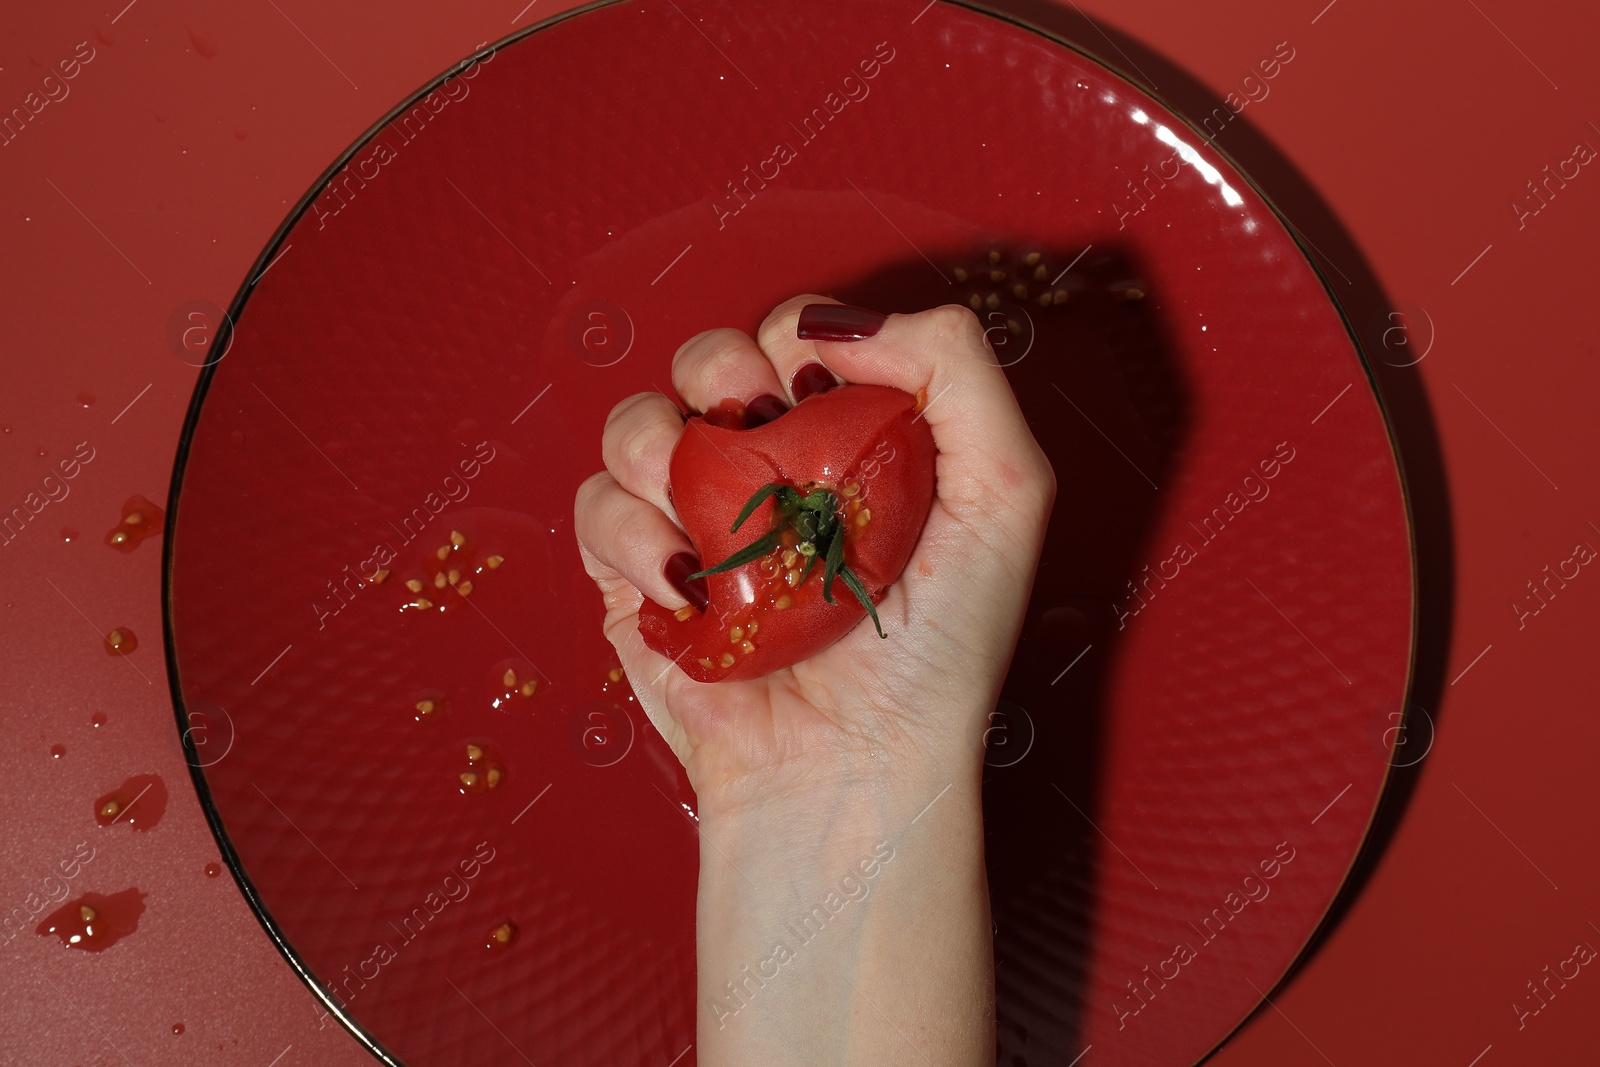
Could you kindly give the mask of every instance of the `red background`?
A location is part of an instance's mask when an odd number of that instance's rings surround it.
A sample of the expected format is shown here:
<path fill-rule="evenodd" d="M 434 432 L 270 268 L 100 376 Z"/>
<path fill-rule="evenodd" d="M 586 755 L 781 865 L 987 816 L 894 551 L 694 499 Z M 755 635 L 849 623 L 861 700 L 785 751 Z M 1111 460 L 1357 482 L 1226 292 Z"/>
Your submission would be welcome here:
<path fill-rule="evenodd" d="M 1136 11 L 1013 0 L 1001 6 L 1076 40 L 1198 119 L 1286 40 L 1297 56 L 1217 139 L 1307 238 L 1374 358 L 1401 442 L 1418 521 L 1422 608 L 1419 674 L 1447 679 L 1423 710 L 1438 730 L 1425 759 L 1397 774 L 1373 844 L 1313 955 L 1211 1062 L 1221 1064 L 1589 1063 L 1598 980 L 1579 975 L 1519 1029 L 1512 1003 L 1529 1000 L 1524 984 L 1600 935 L 1600 863 L 1592 849 L 1595 668 L 1581 635 L 1595 635 L 1599 596 L 1583 573 L 1520 623 L 1510 604 L 1583 540 L 1600 548 L 1594 472 L 1593 244 L 1600 201 L 1585 167 L 1520 224 L 1510 203 L 1582 141 L 1600 147 L 1594 66 L 1584 52 L 1600 17 L 1493 0 L 1436 10 L 1417 4 L 1149 4 Z M 0 1044 L 9 1057 L 38 1063 L 369 1063 L 279 958 L 230 879 L 203 875 L 218 853 L 188 783 L 160 658 L 160 543 L 122 557 L 99 544 L 131 492 L 162 502 L 195 373 L 168 348 L 169 317 L 193 299 L 227 305 L 270 235 L 329 163 L 393 106 L 477 47 L 574 4 L 349 4 L 322 9 L 299 0 L 226 8 L 153 0 L 106 4 L 36 7 L 0 15 L 0 109 L 14 107 L 85 40 L 95 56 L 0 155 L 1 290 L 0 501 L 8 511 L 84 439 L 96 449 L 65 500 L 52 504 L 0 553 L 6 642 L 0 763 L 11 826 L 0 857 L 4 909 L 22 903 L 83 838 L 81 807 L 121 780 L 124 766 L 158 770 L 172 788 L 160 835 L 99 835 L 81 889 L 137 884 L 181 903 L 142 917 L 139 954 L 69 955 L 29 933 L 5 941 Z M 123 662 L 103 654 L 100 633 L 131 626 L 144 648 Z M 626 77 L 597 56 L 594 77 Z"/>

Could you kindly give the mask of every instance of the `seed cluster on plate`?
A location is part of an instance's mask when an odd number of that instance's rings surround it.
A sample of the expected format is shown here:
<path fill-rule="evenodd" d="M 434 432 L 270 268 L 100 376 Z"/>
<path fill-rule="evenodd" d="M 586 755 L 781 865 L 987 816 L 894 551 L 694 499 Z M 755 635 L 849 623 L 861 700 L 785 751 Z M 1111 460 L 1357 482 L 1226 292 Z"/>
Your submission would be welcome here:
<path fill-rule="evenodd" d="M 966 287 L 965 303 L 975 312 L 1004 312 L 1007 316 L 1005 326 L 1013 336 L 1023 331 L 1023 324 L 1009 305 L 1042 309 L 1063 306 L 1080 297 L 1086 284 L 1081 272 L 1067 273 L 1076 263 L 1075 259 L 1062 269 L 1047 261 L 1045 253 L 1035 250 L 1022 254 L 1008 253 L 999 248 L 991 248 L 986 256 L 954 265 L 951 273 L 957 283 Z M 1130 279 L 1109 284 L 1106 291 L 1127 301 L 1141 301 L 1146 295 L 1142 282 Z"/>
<path fill-rule="evenodd" d="M 412 597 L 401 606 L 401 612 L 448 611 L 475 592 L 476 584 L 488 572 L 498 570 L 505 562 L 505 556 L 498 554 L 490 554 L 479 559 L 478 550 L 461 531 L 452 530 L 448 542 L 437 547 L 424 561 L 422 574 L 405 579 L 402 585 Z M 374 584 L 383 584 L 390 576 L 390 570 L 379 570 L 369 580 Z"/>
<path fill-rule="evenodd" d="M 500 694 L 490 702 L 492 708 L 503 708 L 518 699 L 525 699 L 533 697 L 539 688 L 538 680 L 531 677 L 519 676 L 515 668 L 507 667 L 500 677 Z"/>
<path fill-rule="evenodd" d="M 483 745 L 469 741 L 465 746 L 467 768 L 458 774 L 459 790 L 463 795 L 480 795 L 498 789 L 505 777 L 505 768 L 489 754 Z"/>

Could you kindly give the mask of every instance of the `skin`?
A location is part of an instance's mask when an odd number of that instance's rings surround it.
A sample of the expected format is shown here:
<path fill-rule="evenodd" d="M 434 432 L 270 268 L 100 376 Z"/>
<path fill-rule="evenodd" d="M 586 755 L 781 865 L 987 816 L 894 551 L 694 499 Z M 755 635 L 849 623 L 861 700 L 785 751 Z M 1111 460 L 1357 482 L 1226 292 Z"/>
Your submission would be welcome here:
<path fill-rule="evenodd" d="M 983 736 L 1014 650 L 1056 490 L 1054 472 L 1029 430 L 975 315 L 957 304 L 890 318 L 876 336 L 857 342 L 797 340 L 795 323 L 804 304 L 834 302 L 807 294 L 776 307 L 753 339 L 733 329 L 710 330 L 689 340 L 673 359 L 673 383 L 686 404 L 703 411 L 726 397 L 789 396 L 786 385 L 801 364 L 819 360 L 840 379 L 926 392 L 925 416 L 938 446 L 936 498 L 906 570 L 879 607 L 888 642 L 864 625 L 809 660 L 759 679 L 708 685 L 692 681 L 640 639 L 635 616 L 644 595 L 671 609 L 686 603 L 661 576 L 666 557 L 691 548 L 666 498 L 668 460 L 684 427 L 676 406 L 658 392 L 629 397 L 612 410 L 603 435 L 605 470 L 589 478 L 576 493 L 575 520 L 581 554 L 606 603 L 605 627 L 643 709 L 682 761 L 698 796 L 701 857 L 698 899 L 698 1059 L 701 1064 L 993 1064 L 995 1055 L 992 943 L 980 813 Z"/>

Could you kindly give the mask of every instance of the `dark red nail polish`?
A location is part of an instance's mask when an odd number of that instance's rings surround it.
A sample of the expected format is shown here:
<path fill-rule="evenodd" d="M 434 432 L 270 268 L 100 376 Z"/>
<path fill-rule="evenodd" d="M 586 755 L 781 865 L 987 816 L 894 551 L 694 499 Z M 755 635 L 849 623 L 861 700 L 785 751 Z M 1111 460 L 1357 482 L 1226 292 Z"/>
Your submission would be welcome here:
<path fill-rule="evenodd" d="M 709 594 L 706 579 L 702 578 L 690 582 L 687 577 L 702 569 L 701 561 L 693 554 L 688 552 L 678 552 L 667 559 L 663 570 L 664 576 L 677 592 L 696 610 L 703 612 L 709 604 Z"/>
<path fill-rule="evenodd" d="M 804 307 L 799 316 L 797 326 L 797 338 L 808 340 L 851 341 L 866 339 L 876 334 L 886 320 L 886 316 L 878 312 L 846 305 L 824 304 L 812 304 Z"/>
<path fill-rule="evenodd" d="M 788 410 L 787 405 L 779 398 L 770 394 L 762 394 L 751 400 L 745 407 L 745 427 L 751 429 L 772 422 Z"/>
<path fill-rule="evenodd" d="M 797 403 L 810 396 L 825 392 L 833 388 L 838 384 L 832 374 L 821 363 L 811 362 L 803 365 L 795 372 L 791 380 L 790 390 Z"/>

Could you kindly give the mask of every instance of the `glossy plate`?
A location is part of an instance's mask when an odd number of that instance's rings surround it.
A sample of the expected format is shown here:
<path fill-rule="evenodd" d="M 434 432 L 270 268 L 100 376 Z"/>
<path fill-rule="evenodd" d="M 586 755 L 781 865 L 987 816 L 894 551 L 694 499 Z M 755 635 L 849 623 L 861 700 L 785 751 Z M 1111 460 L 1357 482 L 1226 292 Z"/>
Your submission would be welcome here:
<path fill-rule="evenodd" d="M 688 1064 L 694 1057 L 695 800 L 674 760 L 638 712 L 600 630 L 601 602 L 579 566 L 569 513 L 575 485 L 597 468 L 603 417 L 622 396 L 668 384 L 676 345 L 713 325 L 752 329 L 782 299 L 809 290 L 889 311 L 974 300 L 1059 478 L 1060 495 L 1017 657 L 988 738 L 986 801 L 1003 1064 L 1071 1063 L 1185 1065 L 1198 1061 L 1259 1004 L 1311 938 L 1356 854 L 1384 784 L 1411 663 L 1412 569 L 1405 501 L 1388 430 L 1345 322 L 1313 267 L 1261 195 L 1192 128 L 1105 66 L 1036 31 L 960 5 L 874 2 L 805 9 L 696 0 L 627 0 L 557 19 L 449 72 L 341 157 L 262 255 L 213 348 L 191 412 L 167 539 L 169 635 L 179 714 L 197 783 L 235 874 L 290 961 L 379 1055 L 411 1063 Z"/>

